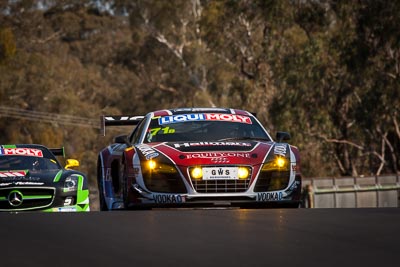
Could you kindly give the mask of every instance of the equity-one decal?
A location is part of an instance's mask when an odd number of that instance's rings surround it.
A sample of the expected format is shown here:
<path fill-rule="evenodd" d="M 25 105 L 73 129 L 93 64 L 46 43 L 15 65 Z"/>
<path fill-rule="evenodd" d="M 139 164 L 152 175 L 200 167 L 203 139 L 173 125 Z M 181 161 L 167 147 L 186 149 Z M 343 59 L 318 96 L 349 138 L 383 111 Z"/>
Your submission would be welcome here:
<path fill-rule="evenodd" d="M 159 121 L 158 121 L 160 125 L 167 124 L 182 122 L 193 121 L 200 121 L 204 120 L 213 121 L 220 121 L 237 122 L 241 123 L 252 124 L 252 122 L 250 118 L 246 116 L 234 114 L 211 113 L 197 113 L 195 114 L 182 114 L 178 115 L 166 116 L 159 118 Z"/>
<path fill-rule="evenodd" d="M 0 148 L 0 155 L 19 155 L 30 156 L 43 157 L 43 155 L 42 150 L 38 149 L 26 148 Z"/>
<path fill-rule="evenodd" d="M 227 152 L 214 152 L 210 153 L 197 153 L 187 154 L 186 157 L 187 159 L 204 158 L 218 158 L 229 157 L 246 158 L 250 158 L 250 154 L 249 153 L 245 153 Z"/>

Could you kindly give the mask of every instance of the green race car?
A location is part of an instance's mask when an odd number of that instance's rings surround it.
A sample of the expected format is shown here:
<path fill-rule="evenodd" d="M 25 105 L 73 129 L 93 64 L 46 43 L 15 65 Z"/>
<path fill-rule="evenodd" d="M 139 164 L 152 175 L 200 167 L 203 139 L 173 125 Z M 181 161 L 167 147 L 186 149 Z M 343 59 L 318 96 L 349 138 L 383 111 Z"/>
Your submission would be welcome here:
<path fill-rule="evenodd" d="M 16 145 L 0 145 L 0 211 L 33 211 L 38 210 L 48 212 L 73 212 L 90 211 L 89 200 L 88 180 L 85 174 L 69 168 L 79 166 L 79 161 L 72 159 L 67 159 L 65 167 L 63 168 L 55 156 L 64 156 L 64 148 L 50 149 L 42 145 L 26 144 L 18 144 Z"/>

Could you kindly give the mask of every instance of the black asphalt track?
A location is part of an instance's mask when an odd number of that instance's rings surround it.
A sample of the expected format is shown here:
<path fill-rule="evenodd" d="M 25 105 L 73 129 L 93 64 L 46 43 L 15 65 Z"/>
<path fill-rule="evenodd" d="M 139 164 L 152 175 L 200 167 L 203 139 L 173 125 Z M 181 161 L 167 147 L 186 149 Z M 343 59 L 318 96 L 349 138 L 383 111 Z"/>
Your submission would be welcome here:
<path fill-rule="evenodd" d="M 318 209 L 220 210 L 216 209 L 206 210 L 189 209 L 179 210 L 128 211 L 108 212 L 93 212 L 82 214 L 67 213 L 57 214 L 31 213 L 0 213 L 0 239 L 1 253 L 0 266 L 53 266 L 57 267 L 66 266 L 188 266 L 338 266 L 400 266 L 400 208 L 377 208 L 375 209 Z"/>

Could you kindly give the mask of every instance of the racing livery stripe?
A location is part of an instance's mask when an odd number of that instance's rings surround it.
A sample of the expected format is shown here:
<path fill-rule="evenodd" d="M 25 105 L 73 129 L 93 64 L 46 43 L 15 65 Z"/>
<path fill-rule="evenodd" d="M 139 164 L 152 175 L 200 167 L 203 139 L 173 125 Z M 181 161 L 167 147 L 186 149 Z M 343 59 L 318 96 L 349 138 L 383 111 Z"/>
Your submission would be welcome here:
<path fill-rule="evenodd" d="M 83 188 L 83 177 L 80 175 L 73 175 L 78 177 L 78 189 L 80 192 Z"/>
<path fill-rule="evenodd" d="M 54 182 L 58 182 L 60 179 L 62 174 L 62 170 L 60 170 L 55 176 L 54 180 L 52 181 Z"/>

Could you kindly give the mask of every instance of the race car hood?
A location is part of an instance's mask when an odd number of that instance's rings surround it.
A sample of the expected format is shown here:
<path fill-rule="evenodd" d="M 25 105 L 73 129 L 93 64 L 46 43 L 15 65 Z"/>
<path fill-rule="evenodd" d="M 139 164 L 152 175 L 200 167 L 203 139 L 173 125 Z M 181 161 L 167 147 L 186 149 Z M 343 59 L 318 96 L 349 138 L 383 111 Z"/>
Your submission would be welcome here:
<path fill-rule="evenodd" d="M 275 143 L 271 142 L 243 141 L 223 141 L 221 142 L 181 142 L 159 143 L 141 145 L 136 147 L 141 158 L 149 159 L 158 157 L 161 154 L 171 159 L 176 165 L 185 166 L 200 164 L 204 165 L 207 164 L 239 164 L 254 165 L 261 164 L 265 159 L 268 154 Z"/>
<path fill-rule="evenodd" d="M 44 170 L 40 171 L 30 170 L 24 170 L 4 171 L 0 171 L 0 187 L 15 185 L 22 186 L 26 185 L 27 186 L 33 186 L 38 185 L 42 186 L 45 185 L 49 186 L 53 186 L 56 181 L 57 183 L 62 175 L 63 170 L 54 169 L 56 170 Z"/>

